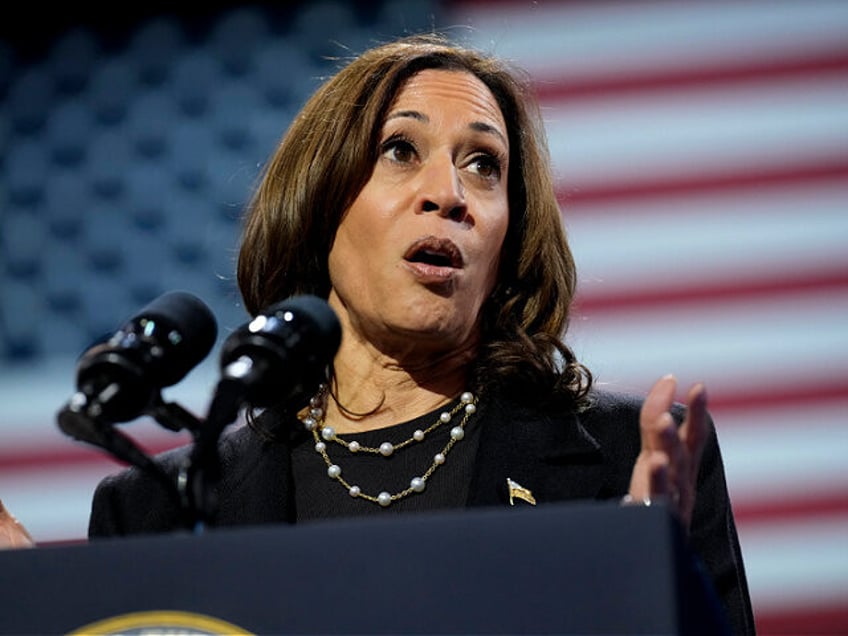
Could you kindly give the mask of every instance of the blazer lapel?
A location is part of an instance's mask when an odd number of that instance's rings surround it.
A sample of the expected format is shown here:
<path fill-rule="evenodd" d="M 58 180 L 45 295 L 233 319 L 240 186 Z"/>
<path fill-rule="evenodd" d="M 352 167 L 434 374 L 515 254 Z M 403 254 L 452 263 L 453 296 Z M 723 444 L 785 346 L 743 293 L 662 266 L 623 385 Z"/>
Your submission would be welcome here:
<path fill-rule="evenodd" d="M 474 506 L 511 505 L 510 486 L 513 490 L 512 505 L 529 505 L 530 498 L 539 504 L 566 500 L 595 498 L 602 489 L 605 470 L 600 444 L 581 426 L 577 415 L 571 410 L 564 412 L 548 412 L 521 406 L 494 398 L 481 409 L 481 436 L 467 504 Z M 516 486 L 527 491 L 516 497 Z"/>

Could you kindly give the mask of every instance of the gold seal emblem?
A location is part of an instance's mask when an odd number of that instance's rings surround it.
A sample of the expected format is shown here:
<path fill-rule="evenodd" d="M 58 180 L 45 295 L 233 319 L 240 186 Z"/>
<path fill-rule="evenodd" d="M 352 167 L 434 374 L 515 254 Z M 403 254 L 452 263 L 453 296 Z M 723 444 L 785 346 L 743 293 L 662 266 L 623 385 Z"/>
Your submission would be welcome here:
<path fill-rule="evenodd" d="M 104 619 L 81 627 L 69 633 L 68 636 L 230 636 L 254 636 L 253 634 L 229 622 L 205 615 L 179 611 L 146 611 L 125 614 Z"/>

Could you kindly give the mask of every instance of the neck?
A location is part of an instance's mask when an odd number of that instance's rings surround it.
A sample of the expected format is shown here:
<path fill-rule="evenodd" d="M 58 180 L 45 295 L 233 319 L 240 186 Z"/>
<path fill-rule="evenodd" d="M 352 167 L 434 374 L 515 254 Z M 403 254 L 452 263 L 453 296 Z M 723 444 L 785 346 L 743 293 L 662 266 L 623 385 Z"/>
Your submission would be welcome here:
<path fill-rule="evenodd" d="M 477 349 L 477 338 L 473 333 L 452 337 L 441 335 L 399 331 L 386 324 L 373 324 L 350 314 L 340 300 L 332 292 L 329 300 L 342 324 L 342 341 L 333 363 L 333 376 L 325 412 L 326 422 L 339 433 L 373 430 L 404 422 L 439 408 L 467 390 L 469 369 Z"/>
<path fill-rule="evenodd" d="M 461 351 L 429 358 L 412 366 L 380 353 L 371 347 L 353 346 L 343 344 L 335 359 L 331 396 L 326 403 L 326 421 L 340 433 L 373 430 L 406 421 L 427 413 L 447 403 L 467 389 L 468 362 L 471 356 Z"/>

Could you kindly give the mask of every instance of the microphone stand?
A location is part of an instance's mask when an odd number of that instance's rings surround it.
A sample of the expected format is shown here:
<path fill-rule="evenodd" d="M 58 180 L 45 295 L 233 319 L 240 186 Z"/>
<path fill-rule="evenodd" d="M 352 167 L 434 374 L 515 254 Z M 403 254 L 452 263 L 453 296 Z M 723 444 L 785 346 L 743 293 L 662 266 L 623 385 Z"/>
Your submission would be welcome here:
<path fill-rule="evenodd" d="M 141 449 L 133 439 L 116 428 L 112 422 L 105 421 L 97 415 L 102 413 L 102 406 L 97 399 L 90 399 L 84 392 L 77 392 L 57 414 L 58 426 L 65 434 L 76 440 L 101 448 L 120 461 L 135 466 L 153 477 L 163 485 L 169 494 L 181 508 L 188 527 L 192 527 L 193 519 L 192 511 L 185 506 L 179 485 L 179 477 L 176 483 L 150 456 Z M 160 425 L 174 432 L 189 430 L 195 438 L 201 428 L 201 423 L 194 415 L 177 403 L 164 401 L 157 392 L 149 406 L 143 413 L 153 417 Z"/>
<path fill-rule="evenodd" d="M 218 508 L 218 483 L 220 479 L 220 460 L 218 452 L 218 443 L 221 435 L 226 427 L 236 421 L 240 410 L 245 403 L 248 387 L 266 372 L 266 366 L 261 358 L 257 360 L 243 356 L 226 366 L 214 392 L 205 421 L 196 434 L 193 449 L 180 471 L 178 486 L 184 509 L 188 510 L 192 518 L 191 527 L 195 533 L 200 533 L 208 526 L 213 524 Z"/>
<path fill-rule="evenodd" d="M 193 446 L 188 457 L 180 467 L 175 480 L 169 475 L 127 435 L 116 428 L 109 402 L 121 393 L 119 383 L 110 383 L 98 391 L 78 390 L 57 414 L 58 426 L 67 435 L 79 441 L 99 447 L 120 461 L 135 466 L 153 477 L 165 487 L 180 509 L 187 529 L 199 533 L 214 522 L 218 504 L 218 483 L 220 479 L 220 462 L 217 447 L 220 436 L 226 427 L 237 419 L 239 411 L 245 400 L 245 382 L 254 384 L 265 371 L 266 364 L 243 356 L 225 368 L 223 377 L 218 383 L 205 420 L 201 421 L 178 403 L 164 401 L 159 390 L 152 393 L 148 404 L 141 410 L 141 414 L 150 416 L 165 428 L 175 432 L 186 430 L 192 434 Z"/>

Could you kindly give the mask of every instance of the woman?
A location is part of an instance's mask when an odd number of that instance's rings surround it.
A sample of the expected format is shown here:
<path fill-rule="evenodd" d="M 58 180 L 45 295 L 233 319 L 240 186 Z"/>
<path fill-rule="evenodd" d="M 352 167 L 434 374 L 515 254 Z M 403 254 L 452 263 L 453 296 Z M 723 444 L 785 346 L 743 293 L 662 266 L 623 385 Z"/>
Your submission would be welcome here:
<path fill-rule="evenodd" d="M 754 631 L 744 571 L 715 432 L 708 415 L 704 386 L 691 387 L 683 405 L 675 403 L 675 378 L 661 377 L 644 400 L 594 390 L 591 376 L 562 341 L 577 280 L 553 188 L 542 123 L 524 80 L 501 63 L 433 36 L 411 37 L 376 48 L 350 62 L 309 100 L 273 155 L 249 208 L 237 274 L 247 310 L 252 314 L 289 296 L 308 293 L 327 298 L 342 324 L 342 341 L 325 386 L 300 413 L 300 423 L 271 408 L 224 435 L 217 524 L 303 522 L 318 518 L 508 504 L 518 499 L 537 504 L 578 499 L 621 500 L 632 503 L 667 498 L 713 578 L 736 632 Z M 103 481 L 94 496 L 90 536 L 166 531 L 180 526 L 180 512 L 159 483 L 134 469 Z M 175 474 L 186 451 L 163 455 L 161 464 Z"/>

